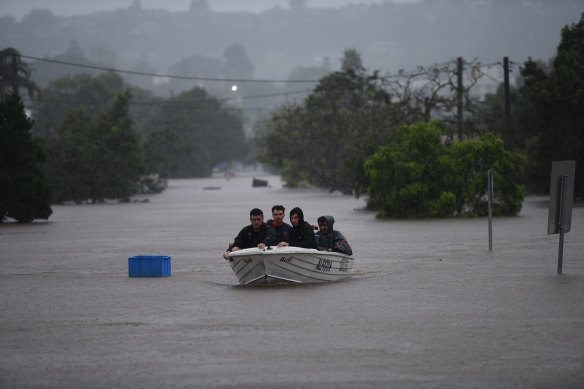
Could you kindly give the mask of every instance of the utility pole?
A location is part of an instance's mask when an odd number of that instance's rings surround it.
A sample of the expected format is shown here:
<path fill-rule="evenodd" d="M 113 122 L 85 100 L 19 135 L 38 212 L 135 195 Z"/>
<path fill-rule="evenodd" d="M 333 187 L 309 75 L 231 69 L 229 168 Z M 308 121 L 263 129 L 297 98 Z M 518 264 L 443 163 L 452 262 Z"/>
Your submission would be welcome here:
<path fill-rule="evenodd" d="M 509 59 L 506 55 L 503 60 L 504 76 L 504 94 L 505 102 L 504 100 L 505 116 L 505 124 L 506 137 L 509 141 L 512 139 L 511 132 L 512 132 L 511 125 L 511 108 L 510 93 L 509 70 Z"/>
<path fill-rule="evenodd" d="M 462 140 L 463 136 L 463 58 L 458 56 L 457 61 L 457 122 L 458 136 L 458 140 Z"/>

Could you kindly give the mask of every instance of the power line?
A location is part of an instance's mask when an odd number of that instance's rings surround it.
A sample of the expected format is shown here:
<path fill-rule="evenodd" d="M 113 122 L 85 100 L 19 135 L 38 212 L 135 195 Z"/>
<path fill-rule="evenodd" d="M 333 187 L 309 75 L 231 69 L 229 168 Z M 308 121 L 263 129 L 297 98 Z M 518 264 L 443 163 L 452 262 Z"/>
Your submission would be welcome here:
<path fill-rule="evenodd" d="M 201 77 L 177 75 L 163 74 L 126 70 L 114 68 L 87 64 L 83 64 L 51 59 L 43 58 L 21 54 L 20 57 L 38 61 L 82 68 L 104 71 L 143 76 L 176 79 L 202 81 L 226 82 L 253 83 L 251 82 L 262 83 L 316 83 L 321 80 L 289 80 L 267 79 L 248 79 L 226 78 Z"/>
<path fill-rule="evenodd" d="M 164 74 L 136 71 L 115 68 L 95 65 L 77 63 L 20 54 L 21 57 L 37 61 L 89 69 L 150 77 L 155 77 L 175 79 L 201 81 L 244 83 L 317 83 L 321 80 L 309 79 L 296 80 L 270 79 L 250 79 L 228 78 L 220 78 L 192 76 Z M 387 74 L 381 78 L 386 80 L 394 78 L 413 78 L 425 75 L 428 69 L 444 68 L 456 61 L 444 61 L 446 62 L 431 65 L 427 67 L 419 67 L 415 70 L 405 71 L 401 70 L 396 74 Z M 503 65 L 500 61 L 487 64 L 479 64 L 480 67 L 488 67 L 496 65 Z M 514 65 L 518 65 L 515 61 L 510 63 Z"/>
<path fill-rule="evenodd" d="M 152 100 L 148 101 L 148 100 L 131 100 L 127 103 L 130 105 L 157 106 L 189 106 L 212 101 L 209 99 L 198 99 L 196 100 L 186 101 Z M 310 90 L 303 89 L 305 90 L 299 90 L 277 93 L 258 95 L 236 97 L 218 98 L 212 98 L 219 102 L 238 101 L 242 100 L 255 99 L 270 97 L 275 97 L 306 93 L 310 93 Z M 67 99 L 50 99 L 51 104 L 68 104 L 87 105 L 103 105 L 112 103 L 108 100 L 87 100 L 77 99 L 73 100 Z M 27 102 L 32 103 L 33 101 L 29 99 L 22 99 Z"/>

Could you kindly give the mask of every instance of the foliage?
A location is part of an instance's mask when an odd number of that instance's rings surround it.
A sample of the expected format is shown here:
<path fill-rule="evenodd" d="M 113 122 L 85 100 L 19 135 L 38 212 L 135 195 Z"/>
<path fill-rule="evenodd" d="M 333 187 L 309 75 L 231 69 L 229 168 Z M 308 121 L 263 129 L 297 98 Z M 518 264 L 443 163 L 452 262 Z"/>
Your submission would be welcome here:
<path fill-rule="evenodd" d="M 152 131 L 145 145 L 147 162 L 151 170 L 156 171 L 165 176 L 176 177 L 201 177 L 210 175 L 214 166 L 221 162 L 242 159 L 246 153 L 246 146 L 241 119 L 237 112 L 223 106 L 217 99 L 210 97 L 202 88 L 194 88 L 190 91 L 185 92 L 164 102 L 153 119 L 156 126 Z"/>
<path fill-rule="evenodd" d="M 96 77 L 100 72 L 100 70 L 92 69 L 93 66 L 107 66 L 111 67 L 112 63 L 98 63 L 90 60 L 85 53 L 77 41 L 73 38 L 65 51 L 50 58 L 46 61 L 39 61 L 35 63 L 33 75 L 35 82 L 43 88 L 46 88 L 53 80 L 65 77 L 75 77 L 83 74 L 89 76 Z M 64 66 L 60 62 L 76 64 L 81 65 L 81 67 L 69 66 Z M 37 12 L 35 12 L 36 18 L 40 17 L 42 18 L 49 17 L 48 15 L 42 16 Z"/>
<path fill-rule="evenodd" d="M 400 124 L 414 123 L 420 121 L 440 120 L 445 127 L 448 140 L 454 139 L 456 132 L 458 140 L 475 135 L 483 132 L 479 123 L 474 119 L 478 111 L 477 100 L 470 92 L 481 76 L 480 70 L 481 64 L 474 60 L 470 62 L 462 61 L 462 87 L 459 91 L 458 78 L 458 60 L 427 66 L 418 66 L 415 72 L 409 74 L 400 70 L 399 74 L 386 77 L 384 86 L 392 96 L 394 102 L 398 108 Z M 459 129 L 458 102 L 459 96 L 462 100 L 462 121 Z"/>
<path fill-rule="evenodd" d="M 524 188 L 521 182 L 526 160 L 522 154 L 506 150 L 502 138 L 490 133 L 479 139 L 472 139 L 453 143 L 448 149 L 447 168 L 443 172 L 447 186 L 457 199 L 455 213 L 456 215 L 467 214 L 477 216 L 487 216 L 487 199 L 488 191 L 486 174 L 490 168 L 493 172 L 493 184 L 494 188 L 492 209 L 495 216 L 510 215 L 516 215 L 521 211 L 524 194 Z"/>
<path fill-rule="evenodd" d="M 379 85 L 379 77 L 377 73 L 367 74 L 363 71 L 357 72 L 351 69 L 344 72 L 333 72 L 323 78 L 304 103 L 282 107 L 258 134 L 257 139 L 263 149 L 260 160 L 281 169 L 283 178 L 290 187 L 309 184 L 359 196 L 366 188 L 366 178 L 363 169 L 363 162 L 376 148 L 378 144 L 385 142 L 391 133 L 394 124 L 390 97 Z"/>
<path fill-rule="evenodd" d="M 50 193 L 43 169 L 45 157 L 40 146 L 32 137 L 30 132 L 33 122 L 26 116 L 21 99 L 17 94 L 13 94 L 0 101 L 0 223 L 6 217 L 12 218 L 20 222 L 29 222 L 35 219 L 48 219 L 52 212 L 50 205 Z"/>
<path fill-rule="evenodd" d="M 395 127 L 435 119 L 441 119 L 447 140 L 452 141 L 457 129 L 459 139 L 469 138 L 485 132 L 473 118 L 473 113 L 478 110 L 476 99 L 471 96 L 471 88 L 478 81 L 480 64 L 475 62 L 463 63 L 464 86 L 460 92 L 457 83 L 458 61 L 427 67 L 419 67 L 415 73 L 381 77 L 377 72 L 370 74 L 363 67 L 359 53 L 354 49 L 349 49 L 344 52 L 341 72 L 332 73 L 323 78 L 305 102 L 283 108 L 259 131 L 258 138 L 265 150 L 261 157 L 263 161 L 280 169 L 287 184 L 293 186 L 306 183 L 359 196 L 369 186 L 369 180 L 363 169 L 363 163 L 382 145 L 387 144 Z M 464 126 L 457 126 L 457 102 L 459 95 L 463 100 Z"/>
<path fill-rule="evenodd" d="M 12 94 L 19 94 L 20 88 L 25 88 L 31 97 L 39 93 L 39 89 L 35 83 L 31 80 L 32 73 L 30 67 L 26 63 L 22 61 L 19 51 L 13 48 L 7 48 L 0 51 L 0 99 L 3 99 Z"/>
<path fill-rule="evenodd" d="M 529 177 L 532 191 L 549 192 L 549 173 L 552 161 L 565 160 L 575 160 L 577 166 L 574 191 L 576 198 L 584 198 L 584 137 L 583 133 L 584 123 L 584 14 L 582 14 L 580 21 L 562 29 L 560 42 L 557 49 L 557 55 L 553 62 L 552 70 L 547 72 L 531 60 L 527 61 L 522 71 L 529 100 L 535 108 L 536 116 L 534 126 L 537 137 L 530 154 Z"/>
<path fill-rule="evenodd" d="M 537 117 L 534 106 L 529 100 L 523 79 L 519 76 L 516 80 L 516 87 L 510 87 L 510 100 L 512 108 L 510 114 L 510 126 L 505 122 L 504 89 L 503 83 L 498 87 L 495 94 L 487 95 L 481 105 L 481 109 L 476 116 L 476 120 L 484 124 L 485 127 L 503 139 L 506 147 L 510 149 L 525 152 L 529 149 L 530 145 L 534 140 L 536 135 L 533 130 L 537 125 Z"/>
<path fill-rule="evenodd" d="M 383 146 L 365 162 L 365 168 L 371 183 L 368 191 L 369 197 L 368 207 L 383 210 L 383 215 L 401 218 L 449 216 L 445 215 L 429 214 L 430 208 L 436 208 L 430 204 L 439 199 L 445 187 L 442 181 L 441 157 L 445 152 L 446 148 L 441 142 L 442 129 L 435 123 L 420 123 L 415 125 L 399 127 L 393 140 L 388 146 Z"/>
<path fill-rule="evenodd" d="M 94 77 L 85 74 L 54 80 L 43 93 L 43 99 L 34 107 L 38 118 L 35 128 L 37 136 L 55 138 L 49 143 L 59 143 L 58 138 L 65 137 L 64 141 L 69 149 L 79 146 L 82 150 L 86 147 L 85 140 L 94 137 L 97 142 L 104 142 L 99 127 L 108 127 L 94 118 L 107 117 L 118 99 L 128 91 L 139 98 L 134 101 L 127 100 L 126 105 L 129 116 L 138 118 L 132 127 L 132 131 L 139 131 L 140 138 L 146 140 L 145 149 L 147 158 L 148 172 L 157 172 L 162 175 L 188 177 L 209 175 L 214 165 L 220 162 L 241 158 L 245 155 L 245 141 L 240 117 L 236 112 L 225 108 L 219 101 L 208 96 L 204 90 L 197 88 L 166 100 L 152 97 L 150 93 L 137 88 L 129 88 L 119 75 L 109 72 Z M 56 185 L 56 192 L 61 193 L 62 189 L 71 195 L 56 197 L 63 201 L 84 201 L 84 196 L 99 202 L 103 196 L 110 197 L 112 193 L 100 194 L 94 199 L 87 185 L 74 189 L 70 186 Z M 86 174 L 90 177 L 96 177 L 97 173 L 91 170 Z M 93 154 L 86 150 L 79 153 L 88 157 Z M 52 173 L 53 180 L 62 175 L 57 172 Z M 99 152 L 94 158 L 102 158 L 106 155 Z M 102 187 L 103 183 L 93 183 L 92 186 Z M 118 136 L 123 137 L 129 134 L 122 131 Z M 68 150 L 72 155 L 77 154 L 76 150 Z M 117 173 L 116 169 L 102 174 Z M 126 128 L 127 124 L 112 127 Z M 96 165 L 104 168 L 108 165 Z"/>
<path fill-rule="evenodd" d="M 150 101 L 152 104 L 136 104 L 131 106 L 131 116 L 137 118 L 136 127 L 140 129 L 144 128 L 146 123 L 151 120 L 155 111 L 152 107 L 157 101 L 153 100 L 150 93 L 135 87 L 129 87 L 119 75 L 111 72 L 107 72 L 94 76 L 83 74 L 72 76 L 67 76 L 53 80 L 48 87 L 43 90 L 42 97 L 39 101 L 35 101 L 33 108 L 36 117 L 36 121 L 33 130 L 33 135 L 46 137 L 55 136 L 58 130 L 70 111 L 74 110 L 78 111 L 83 110 L 90 117 L 94 118 L 108 110 L 120 94 L 123 94 L 126 90 L 130 90 L 135 100 Z"/>
<path fill-rule="evenodd" d="M 244 46 L 240 44 L 233 44 L 226 48 L 224 52 L 225 62 L 223 70 L 224 76 L 227 78 L 239 78 L 248 79 L 252 78 L 254 70 L 254 66 L 248 56 Z"/>
<path fill-rule="evenodd" d="M 101 114 L 94 120 L 83 110 L 70 112 L 60 128 L 58 136 L 49 140 L 47 146 L 50 153 L 48 170 L 57 202 L 73 201 L 78 203 L 87 200 L 100 203 L 106 199 L 123 199 L 137 193 L 136 181 L 139 175 L 145 173 L 143 155 L 138 136 L 133 127 L 133 123 L 128 111 L 128 103 L 131 96 L 128 91 L 118 96 L 109 110 Z"/>
<path fill-rule="evenodd" d="M 433 122 L 400 127 L 389 145 L 380 147 L 365 163 L 365 169 L 370 180 L 368 208 L 380 210 L 380 217 L 410 218 L 443 217 L 462 215 L 485 215 L 487 207 L 486 195 L 487 191 L 486 174 L 488 169 L 492 168 L 494 172 L 494 195 L 493 214 L 498 215 L 515 215 L 520 211 L 523 198 L 523 187 L 518 182 L 520 173 L 525 163 L 524 158 L 519 155 L 505 150 L 501 139 L 491 134 L 479 139 L 472 139 L 444 144 L 444 128 Z"/>
<path fill-rule="evenodd" d="M 341 66 L 341 70 L 344 72 L 352 71 L 357 73 L 365 71 L 364 70 L 360 53 L 356 49 L 353 48 L 344 50 Z"/>

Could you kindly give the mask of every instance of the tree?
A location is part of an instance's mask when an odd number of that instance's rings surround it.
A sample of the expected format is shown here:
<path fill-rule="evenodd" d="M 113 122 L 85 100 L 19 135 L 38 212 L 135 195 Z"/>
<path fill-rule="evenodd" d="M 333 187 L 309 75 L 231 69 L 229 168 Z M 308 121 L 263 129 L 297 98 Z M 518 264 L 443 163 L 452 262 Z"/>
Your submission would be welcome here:
<path fill-rule="evenodd" d="M 110 199 L 124 199 L 136 193 L 138 189 L 136 183 L 139 175 L 145 173 L 142 148 L 138 136 L 133 127 L 133 122 L 128 111 L 128 104 L 131 94 L 127 91 L 117 97 L 111 108 L 94 119 L 83 111 L 70 111 L 59 130 L 58 136 L 48 142 L 50 151 L 49 168 L 51 182 L 57 195 L 56 200 L 60 202 L 71 201 L 79 202 L 90 200 L 95 203 Z"/>
<path fill-rule="evenodd" d="M 37 119 L 33 130 L 35 135 L 42 136 L 50 136 L 55 134 L 71 110 L 83 110 L 90 116 L 94 118 L 106 111 L 113 102 L 118 94 L 123 93 L 124 89 L 123 79 L 115 73 L 105 73 L 94 77 L 87 74 L 82 74 L 74 76 L 66 76 L 54 80 L 43 91 L 43 96 L 34 106 Z"/>
<path fill-rule="evenodd" d="M 346 49 L 344 52 L 343 57 L 341 61 L 341 71 L 345 72 L 352 71 L 356 73 L 361 73 L 365 70 L 363 66 L 361 56 L 359 52 L 355 49 Z"/>
<path fill-rule="evenodd" d="M 92 62 L 86 55 L 82 48 L 76 40 L 71 40 L 69 45 L 64 52 L 47 59 L 49 61 L 39 61 L 35 63 L 33 78 L 37 84 L 44 88 L 48 86 L 53 80 L 69 76 L 74 76 L 83 74 L 87 75 L 96 76 L 100 73 L 100 70 L 90 68 L 90 66 L 102 65 L 107 66 L 111 66 L 111 64 L 100 64 Z M 77 66 L 64 66 L 60 62 L 64 62 L 79 65 Z"/>
<path fill-rule="evenodd" d="M 20 88 L 25 88 L 30 96 L 32 97 L 39 92 L 39 89 L 31 79 L 32 73 L 29 65 L 22 61 L 19 51 L 13 48 L 7 48 L 0 51 L 0 99 L 3 99 L 12 94 L 19 94 Z"/>
<path fill-rule="evenodd" d="M 409 124 L 423 121 L 440 120 L 447 130 L 446 134 L 449 140 L 454 139 L 454 134 L 458 129 L 458 94 L 461 93 L 463 113 L 463 133 L 458 136 L 471 137 L 481 133 L 481 124 L 476 121 L 478 109 L 477 99 L 472 97 L 471 92 L 472 88 L 480 78 L 480 63 L 473 61 L 469 63 L 463 61 L 462 73 L 463 85 L 462 91 L 458 87 L 458 61 L 452 61 L 444 64 L 437 64 L 430 66 L 418 66 L 414 73 L 407 74 L 401 70 L 397 75 L 389 75 L 384 78 L 384 86 L 392 96 L 392 100 L 398 108 L 400 124 Z"/>
<path fill-rule="evenodd" d="M 204 177 L 210 175 L 214 166 L 221 162 L 242 159 L 246 153 L 246 145 L 241 116 L 238 112 L 225 106 L 218 100 L 211 97 L 202 88 L 194 88 L 164 102 L 152 123 L 157 126 L 151 133 L 145 145 L 147 161 L 150 167 L 161 174 L 173 177 Z"/>
<path fill-rule="evenodd" d="M 379 86 L 379 77 L 377 73 L 369 74 L 362 72 L 358 73 L 350 69 L 345 72 L 333 72 L 322 79 L 304 103 L 284 107 L 274 115 L 257 138 L 263 148 L 262 161 L 281 169 L 284 180 L 291 186 L 310 184 L 349 194 L 361 195 L 366 187 L 363 162 L 379 145 L 388 139 L 394 126 L 392 106 L 389 95 Z"/>
<path fill-rule="evenodd" d="M 253 75 L 254 69 L 253 63 L 251 61 L 248 56 L 244 46 L 240 44 L 233 44 L 225 49 L 224 53 L 225 61 L 223 73 L 226 78 L 237 79 L 251 79 Z"/>
<path fill-rule="evenodd" d="M 406 218 L 451 216 L 454 212 L 454 204 L 452 200 L 452 196 L 445 188 L 440 160 L 445 153 L 446 147 L 441 141 L 443 130 L 436 122 L 428 123 L 420 123 L 413 125 L 400 127 L 389 145 L 383 146 L 365 162 L 365 169 L 370 179 L 368 208 L 382 210 L 381 216 L 386 217 Z"/>
<path fill-rule="evenodd" d="M 533 105 L 530 101 L 522 77 L 517 77 L 516 82 L 516 87 L 510 88 L 510 99 L 512 108 L 511 113 L 511 120 L 510 127 L 508 127 L 505 118 L 504 93 L 504 85 L 502 84 L 498 87 L 495 94 L 487 95 L 481 104 L 481 109 L 476 115 L 476 120 L 481 123 L 492 132 L 496 134 L 504 140 L 506 148 L 518 151 L 526 152 L 536 136 L 534 130 L 537 126 L 537 114 Z"/>
<path fill-rule="evenodd" d="M 486 195 L 487 191 L 486 174 L 491 167 L 494 172 L 494 215 L 516 215 L 521 209 L 524 192 L 523 186 L 519 184 L 525 161 L 521 155 L 505 150 L 501 139 L 490 133 L 482 138 L 447 143 L 443 142 L 445 128 L 436 122 L 420 123 L 400 127 L 389 145 L 380 147 L 365 163 L 365 169 L 370 179 L 368 208 L 380 211 L 380 217 L 409 218 L 444 217 L 464 215 L 479 216 L 485 215 L 487 211 Z"/>
<path fill-rule="evenodd" d="M 70 111 L 74 110 L 78 111 L 83 110 L 89 117 L 94 118 L 108 110 L 119 96 L 129 89 L 136 100 L 140 100 L 140 104 L 131 105 L 131 116 L 137 118 L 136 127 L 141 130 L 146 129 L 146 125 L 156 113 L 160 99 L 153 98 L 151 93 L 139 88 L 128 86 L 120 75 L 112 72 L 107 72 L 94 76 L 83 74 L 72 76 L 67 76 L 53 80 L 48 87 L 44 89 L 41 98 L 34 102 L 33 109 L 36 117 L 36 121 L 32 131 L 35 136 L 49 137 L 55 135 Z M 149 134 L 140 132 L 144 137 Z"/>
<path fill-rule="evenodd" d="M 0 222 L 8 217 L 24 223 L 37 219 L 48 219 L 52 212 L 50 205 L 50 193 L 44 173 L 43 166 L 45 159 L 44 153 L 38 143 L 32 138 L 30 130 L 33 122 L 26 116 L 21 99 L 17 94 L 12 94 L 0 100 Z"/>
<path fill-rule="evenodd" d="M 492 207 L 494 216 L 511 216 L 516 215 L 520 212 L 525 192 L 523 184 L 526 159 L 522 154 L 508 150 L 504 147 L 503 140 L 491 132 L 482 137 L 456 142 L 449 145 L 447 155 L 442 159 L 443 171 L 443 177 L 446 187 L 456 196 L 456 204 L 455 215 L 486 216 L 488 211 L 487 197 L 488 193 L 486 174 L 489 169 L 493 170 L 494 194 Z"/>
<path fill-rule="evenodd" d="M 218 60 L 199 55 L 193 55 L 195 56 L 184 57 L 178 62 L 169 66 L 169 72 L 172 74 L 179 74 L 184 76 L 188 76 L 202 78 L 222 78 L 223 61 Z M 179 93 L 190 90 L 196 86 L 200 86 L 204 81 L 196 80 L 171 79 L 169 87 L 170 86 L 175 93 Z M 224 89 L 224 85 L 219 86 L 215 85 L 217 83 L 206 83 L 205 89 L 210 90 L 218 94 L 220 91 L 219 87 Z"/>
<path fill-rule="evenodd" d="M 99 157 L 99 147 L 93 136 L 93 119 L 83 110 L 70 110 L 55 136 L 45 140 L 45 145 L 48 155 L 47 174 L 49 178 L 54 201 L 60 203 L 71 201 L 78 203 L 86 201 L 92 197 L 93 178 L 98 174 L 99 165 L 95 159 Z"/>
<path fill-rule="evenodd" d="M 103 148 L 100 152 L 100 168 L 101 188 L 92 197 L 93 201 L 108 198 L 124 199 L 138 192 L 136 184 L 139 175 L 146 173 L 143 152 L 139 137 L 133 126 L 133 121 L 129 113 L 128 106 L 131 94 L 128 90 L 119 95 L 110 110 L 99 116 L 96 123 L 96 139 L 101 140 Z"/>
<path fill-rule="evenodd" d="M 575 160 L 577 165 L 574 192 L 575 198 L 584 198 L 584 138 L 582 131 L 584 124 L 584 12 L 579 22 L 562 28 L 561 37 L 551 71 L 547 72 L 531 60 L 526 62 L 521 73 L 524 78 L 529 100 L 534 105 L 537 117 L 534 124 L 537 138 L 529 155 L 530 164 L 529 171 L 530 188 L 536 192 L 549 192 L 549 173 L 552 161 L 563 160 Z"/>

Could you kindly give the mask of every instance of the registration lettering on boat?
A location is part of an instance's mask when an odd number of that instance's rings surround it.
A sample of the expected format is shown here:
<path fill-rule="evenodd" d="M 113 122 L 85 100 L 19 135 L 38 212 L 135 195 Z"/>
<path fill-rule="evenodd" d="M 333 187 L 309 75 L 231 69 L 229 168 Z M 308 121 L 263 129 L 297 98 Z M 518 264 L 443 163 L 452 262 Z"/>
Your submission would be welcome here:
<path fill-rule="evenodd" d="M 251 257 L 244 257 L 243 260 L 246 264 L 253 262 L 253 258 Z"/>
<path fill-rule="evenodd" d="M 316 270 L 329 272 L 332 267 L 332 261 L 325 259 L 319 259 L 319 261 L 316 267 Z"/>
<path fill-rule="evenodd" d="M 340 265 L 339 270 L 341 272 L 348 272 L 348 268 L 349 260 L 345 258 L 344 258 L 340 261 Z"/>
<path fill-rule="evenodd" d="M 290 263 L 293 257 L 292 256 L 284 257 L 284 256 L 280 258 L 280 262 Z"/>

